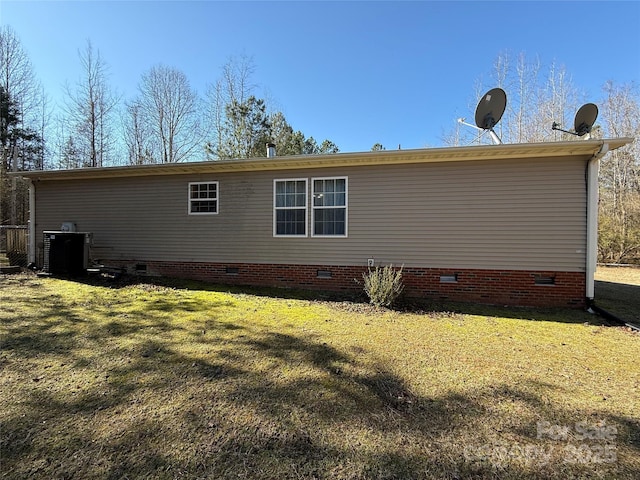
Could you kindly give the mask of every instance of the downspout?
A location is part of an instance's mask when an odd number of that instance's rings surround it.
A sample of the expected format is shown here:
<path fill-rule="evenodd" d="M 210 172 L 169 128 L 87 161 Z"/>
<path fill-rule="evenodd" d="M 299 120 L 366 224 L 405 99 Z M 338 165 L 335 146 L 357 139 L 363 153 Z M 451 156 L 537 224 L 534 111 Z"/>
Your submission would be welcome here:
<path fill-rule="evenodd" d="M 595 294 L 595 273 L 597 264 L 598 242 L 598 206 L 599 184 L 598 180 L 599 170 L 599 161 L 609 150 L 609 145 L 603 142 L 599 151 L 590 158 L 587 165 L 587 234 L 586 257 L 586 297 L 588 306 L 591 307 Z"/>
<path fill-rule="evenodd" d="M 29 201 L 29 212 L 28 235 L 28 264 L 35 264 L 36 260 L 36 192 L 35 185 L 31 179 L 25 179 L 28 183 Z"/>

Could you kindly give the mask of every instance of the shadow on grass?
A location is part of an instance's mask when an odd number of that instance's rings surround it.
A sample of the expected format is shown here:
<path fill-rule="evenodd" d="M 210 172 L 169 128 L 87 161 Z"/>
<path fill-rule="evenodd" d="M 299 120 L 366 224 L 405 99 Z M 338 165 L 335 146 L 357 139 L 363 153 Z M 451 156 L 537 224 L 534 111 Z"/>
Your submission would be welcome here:
<path fill-rule="evenodd" d="M 235 285 L 231 284 L 224 284 L 170 277 L 124 275 L 114 278 L 95 276 L 84 276 L 66 279 L 68 280 L 88 285 L 106 287 L 116 290 L 133 286 L 146 285 L 153 287 L 163 287 L 181 290 L 195 291 L 222 292 L 241 295 L 245 294 L 273 298 L 304 300 L 320 300 L 353 301 L 365 300 L 365 294 L 351 291 L 328 291 L 308 290 L 297 288 Z"/>
<path fill-rule="evenodd" d="M 60 297 L 51 297 L 31 288 L 26 296 L 17 296 L 2 317 L 7 330 L 2 339 L 3 389 L 12 389 L 0 417 L 0 458 L 4 478 L 263 478 L 389 479 L 456 478 L 553 478 L 588 477 L 596 468 L 598 477 L 633 478 L 632 455 L 640 455 L 638 420 L 591 410 L 578 413 L 547 401 L 547 392 L 558 387 L 526 379 L 514 385 L 496 384 L 470 391 L 464 388 L 430 397 L 424 395 L 378 358 L 346 353 L 311 335 L 301 336 L 276 332 L 251 332 L 241 326 L 210 321 L 202 334 L 202 323 L 179 327 L 158 313 L 178 315 L 198 306 L 166 299 L 161 303 L 151 302 L 133 318 L 119 315 L 115 301 L 110 307 L 99 303 L 88 305 L 103 321 L 86 321 Z M 536 421 L 542 419 L 557 425 L 572 425 L 585 418 L 618 426 L 617 444 L 631 454 L 611 464 L 565 464 L 560 456 L 547 465 L 535 458 L 507 458 L 505 464 L 491 462 L 499 441 L 518 448 L 530 445 L 550 446 L 536 437 Z M 39 314 L 27 319 L 20 317 L 20 302 L 28 302 Z M 180 345 L 184 331 L 198 340 L 192 351 Z M 554 451 L 562 456 L 564 444 L 551 442 Z"/>
<path fill-rule="evenodd" d="M 226 348 L 245 352 L 247 358 L 259 357 L 270 359 L 276 372 L 300 365 L 309 370 L 307 376 L 290 378 L 244 372 L 222 397 L 238 411 L 250 412 L 250 418 L 241 417 L 243 426 L 240 430 L 218 419 L 212 423 L 226 433 L 222 441 L 210 447 L 215 453 L 199 457 L 203 465 L 219 465 L 222 458 L 227 472 L 242 476 L 245 467 L 255 478 L 335 478 L 338 465 L 351 464 L 352 471 L 340 478 L 495 478 L 497 470 L 500 478 L 541 478 L 566 478 L 579 473 L 581 468 L 553 471 L 564 462 L 565 444 L 552 445 L 558 456 L 548 472 L 539 457 L 520 458 L 521 463 L 501 465 L 498 469 L 485 457 L 473 452 L 484 452 L 496 442 L 490 431 L 496 431 L 510 440 L 514 452 L 545 443 L 537 439 L 536 420 L 543 419 L 564 427 L 594 416 L 594 412 L 582 412 L 577 419 L 575 413 L 550 404 L 544 393 L 558 387 L 535 381 L 525 381 L 519 386 L 498 384 L 470 392 L 453 392 L 433 397 L 420 395 L 398 375 L 379 362 L 364 366 L 346 354 L 324 343 L 279 333 L 268 333 L 259 338 L 239 338 Z M 620 416 L 598 415 L 597 420 L 618 427 L 620 434 L 635 453 L 639 453 L 637 421 Z M 346 444 L 334 438 L 330 441 L 320 426 L 328 425 L 342 431 L 353 425 L 359 437 L 353 444 Z M 527 421 L 513 425 L 512 418 L 504 418 L 489 409 L 496 403 L 528 412 Z M 619 478 L 625 478 L 625 468 L 611 468 Z M 277 469 L 277 464 L 288 466 L 285 470 Z M 604 476 L 612 471 L 603 467 Z"/>
<path fill-rule="evenodd" d="M 640 323 L 640 286 L 627 284 L 602 281 L 595 281 L 595 300 L 596 304 L 625 321 Z"/>
<path fill-rule="evenodd" d="M 338 307 L 345 305 L 349 308 L 375 314 L 379 311 L 369 305 L 365 292 L 353 291 L 323 291 L 289 288 L 225 285 L 192 280 L 163 277 L 141 277 L 125 275 L 114 280 L 98 277 L 84 277 L 73 280 L 91 285 L 104 286 L 115 289 L 144 284 L 159 287 L 164 287 L 192 291 L 222 292 L 238 295 L 246 295 L 282 299 L 301 300 L 336 303 Z M 401 298 L 394 310 L 411 313 L 439 314 L 464 314 L 490 316 L 527 320 L 538 320 L 565 323 L 591 323 L 597 325 L 607 324 L 600 317 L 586 313 L 584 309 L 501 306 L 462 302 L 444 301 L 432 299 Z M 624 292 L 614 290 L 615 297 L 620 297 Z M 171 308 L 160 303 L 158 309 Z"/>

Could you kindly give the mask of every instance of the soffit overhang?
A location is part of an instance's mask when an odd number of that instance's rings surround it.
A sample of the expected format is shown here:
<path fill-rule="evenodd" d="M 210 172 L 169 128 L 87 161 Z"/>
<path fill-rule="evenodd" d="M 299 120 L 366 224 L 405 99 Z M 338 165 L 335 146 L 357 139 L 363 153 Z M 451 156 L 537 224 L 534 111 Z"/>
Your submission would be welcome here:
<path fill-rule="evenodd" d="M 229 160 L 113 167 L 17 172 L 9 174 L 13 176 L 19 176 L 36 181 L 71 180 L 172 175 L 227 173 L 327 168 L 426 163 L 499 160 L 525 161 L 530 158 L 581 157 L 588 159 L 601 152 L 614 150 L 632 142 L 632 138 L 625 138 L 574 141 L 449 147 L 402 150 L 388 150 L 369 152 L 287 156 L 238 160 Z"/>

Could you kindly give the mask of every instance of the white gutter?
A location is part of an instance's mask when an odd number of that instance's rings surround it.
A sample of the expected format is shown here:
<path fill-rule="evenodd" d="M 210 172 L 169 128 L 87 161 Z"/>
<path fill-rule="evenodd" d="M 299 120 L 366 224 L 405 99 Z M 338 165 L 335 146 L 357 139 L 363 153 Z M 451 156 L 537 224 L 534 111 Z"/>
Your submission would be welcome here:
<path fill-rule="evenodd" d="M 593 301 L 595 294 L 595 274 L 597 262 L 598 244 L 598 207 L 599 185 L 598 179 L 599 171 L 599 161 L 609 150 L 609 144 L 603 142 L 600 150 L 589 159 L 587 167 L 587 235 L 586 258 L 586 297 L 589 301 Z"/>
<path fill-rule="evenodd" d="M 456 147 L 445 147 L 407 150 L 390 150 L 371 152 L 284 156 L 270 158 L 240 159 L 197 162 L 153 164 L 130 166 L 98 167 L 69 170 L 56 170 L 19 172 L 20 176 L 42 181 L 59 180 L 68 180 L 165 175 L 235 173 L 251 171 L 268 171 L 316 168 L 336 168 L 408 164 L 419 164 L 466 161 L 505 160 L 515 160 L 525 162 L 530 158 L 536 159 L 573 156 L 591 157 L 595 150 L 601 148 L 603 142 L 608 142 L 610 151 L 634 141 L 630 138 L 613 139 L 534 143 L 530 144 L 511 144 Z M 9 173 L 9 177 L 15 174 Z"/>
<path fill-rule="evenodd" d="M 35 184 L 29 179 L 24 179 L 28 181 L 29 203 L 29 211 L 28 234 L 28 252 L 27 263 L 32 264 L 36 262 L 36 195 Z"/>

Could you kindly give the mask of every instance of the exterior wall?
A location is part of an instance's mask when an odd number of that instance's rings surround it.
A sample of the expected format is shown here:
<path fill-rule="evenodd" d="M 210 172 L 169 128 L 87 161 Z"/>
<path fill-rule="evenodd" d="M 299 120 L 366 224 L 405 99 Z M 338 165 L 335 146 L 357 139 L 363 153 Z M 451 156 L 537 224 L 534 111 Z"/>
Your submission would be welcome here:
<path fill-rule="evenodd" d="M 533 272 L 558 272 L 571 277 L 566 289 L 581 283 L 581 293 L 566 293 L 564 302 L 573 304 L 584 296 L 586 216 L 585 160 L 568 157 L 543 159 L 491 160 L 412 164 L 294 169 L 289 170 L 110 178 L 88 180 L 40 181 L 36 183 L 36 232 L 59 229 L 62 221 L 76 222 L 79 231 L 92 232 L 94 239 L 93 257 L 109 264 L 130 262 L 163 265 L 199 265 L 206 270 L 222 265 L 238 264 L 254 266 L 249 270 L 259 272 L 258 265 L 282 265 L 287 274 L 305 268 L 315 276 L 318 269 L 345 268 L 352 280 L 360 277 L 369 257 L 379 264 L 405 265 L 408 288 L 431 295 L 496 303 L 536 304 L 540 292 L 559 292 L 566 286 L 534 286 L 531 294 L 505 296 L 490 275 L 497 272 L 524 272 L 526 280 L 517 280 L 517 289 L 526 288 Z M 348 176 L 348 236 L 344 238 L 289 238 L 273 236 L 273 179 Z M 188 215 L 188 182 L 219 181 L 219 213 L 215 215 Z M 461 277 L 456 285 L 429 284 L 430 272 L 446 271 L 490 273 Z M 334 278 L 309 280 L 311 289 L 339 282 Z M 237 279 L 259 283 L 260 274 L 251 281 L 238 275 Z M 207 280 L 223 281 L 210 272 Z M 296 281 L 282 280 L 291 287 Z M 414 281 L 411 271 L 417 268 Z M 227 274 L 224 281 L 231 283 Z"/>
<path fill-rule="evenodd" d="M 79 230 L 92 232 L 102 258 L 151 260 L 341 265 L 366 265 L 367 258 L 375 258 L 378 264 L 390 263 L 424 267 L 584 271 L 586 242 L 586 196 L 584 180 L 584 161 L 557 158 L 548 160 L 488 161 L 266 172 L 251 172 L 211 175 L 183 175 L 37 183 L 36 231 L 57 230 L 63 221 L 75 221 Z M 349 183 L 348 238 L 273 238 L 273 179 L 323 176 L 346 175 Z M 191 216 L 187 214 L 187 184 L 196 181 L 219 181 L 219 215 Z"/>
<path fill-rule="evenodd" d="M 549 272 L 513 270 L 497 270 L 418 268 L 403 268 L 404 293 L 408 297 L 471 302 L 489 304 L 527 306 L 544 306 L 580 308 L 585 306 L 585 274 L 574 272 Z M 185 278 L 232 285 L 270 286 L 314 290 L 350 292 L 363 292 L 362 274 L 368 271 L 366 267 L 354 266 L 254 264 L 194 263 L 184 262 L 152 262 L 144 264 L 145 274 Z M 554 285 L 538 285 L 535 279 L 539 276 L 554 279 Z M 132 272 L 136 272 L 136 266 L 140 267 L 139 262 L 125 261 L 120 264 Z M 442 275 L 456 275 L 456 282 L 441 282 Z"/>

